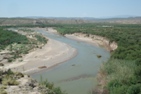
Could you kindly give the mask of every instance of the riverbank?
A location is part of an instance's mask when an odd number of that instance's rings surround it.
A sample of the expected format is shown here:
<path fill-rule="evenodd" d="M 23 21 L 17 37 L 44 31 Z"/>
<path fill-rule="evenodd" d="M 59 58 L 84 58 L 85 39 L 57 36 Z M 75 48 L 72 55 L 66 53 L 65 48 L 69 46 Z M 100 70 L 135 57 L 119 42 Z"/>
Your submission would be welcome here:
<path fill-rule="evenodd" d="M 115 51 L 113 50 L 117 49 L 118 46 L 117 43 L 114 42 L 110 43 L 110 41 L 106 38 L 100 36 L 94 35 L 90 35 L 79 33 L 76 33 L 72 34 L 66 34 L 65 36 L 69 38 L 74 39 L 85 42 L 93 44 L 97 46 L 101 46 L 103 47 L 110 52 Z M 105 70 L 104 72 L 101 68 L 97 74 L 97 78 L 98 84 L 94 90 L 92 90 L 93 94 L 104 94 L 102 93 L 109 94 L 107 93 L 108 91 L 104 88 L 106 84 L 106 78 L 105 80 L 106 76 Z"/>
<path fill-rule="evenodd" d="M 107 84 L 101 86 L 103 87 L 109 91 L 109 93 L 115 94 L 127 93 L 134 93 L 136 94 L 141 92 L 141 84 L 137 83 L 140 81 L 140 76 L 139 78 L 141 60 L 139 52 L 140 53 L 141 53 L 140 44 L 140 37 L 139 35 L 141 34 L 140 29 L 141 28 L 140 25 L 135 25 L 127 24 L 121 25 L 123 24 L 109 24 L 105 23 L 103 24 L 97 24 L 71 25 L 67 25 L 62 27 L 58 27 L 57 30 L 62 34 L 70 34 L 78 32 L 81 33 L 85 33 L 89 37 L 90 34 L 95 34 L 101 36 L 103 36 L 111 40 L 110 41 L 110 42 L 114 41 L 119 44 L 118 45 L 119 47 L 111 54 L 111 58 L 108 61 L 108 62 L 103 65 L 101 69 L 104 71 L 100 71 L 102 75 L 101 74 L 101 78 L 106 79 L 106 81 L 100 81 L 101 84 L 105 83 Z M 119 86 L 115 86 L 115 84 L 121 85 Z M 111 26 L 109 27 L 104 27 L 106 26 Z M 126 74 L 131 73 L 128 75 Z M 132 90 L 133 88 L 134 90 L 134 91 Z M 138 92 L 133 92 L 136 91 Z M 105 75 L 106 73 L 106 77 Z"/>
<path fill-rule="evenodd" d="M 73 48 L 67 44 L 51 39 L 48 38 L 48 43 L 41 48 L 39 48 L 33 51 L 26 55 L 22 58 L 22 61 L 16 60 L 16 61 L 12 63 L 6 64 L 3 68 L 9 69 L 9 68 L 15 71 L 16 71 L 29 74 L 33 73 L 46 69 L 50 68 L 57 65 L 70 59 L 77 55 L 77 53 L 76 49 Z M 33 29 L 37 30 L 36 28 Z M 39 27 L 38 29 L 40 29 Z"/>
<path fill-rule="evenodd" d="M 118 46 L 116 42 L 109 42 L 111 41 L 106 38 L 99 36 L 95 35 L 91 35 L 90 33 L 90 35 L 79 33 L 75 33 L 73 34 L 66 34 L 65 36 L 72 39 L 76 39 L 77 40 L 86 42 L 91 43 L 97 46 L 101 46 L 105 48 L 106 50 L 110 51 L 110 52 L 115 50 L 115 48 L 116 50 Z"/>
<path fill-rule="evenodd" d="M 88 37 L 85 37 L 87 41 L 77 40 L 73 37 L 71 38 L 73 39 L 68 39 L 70 37 L 61 37 L 60 35 L 61 40 L 63 40 L 67 39 L 67 44 L 68 43 L 74 47 L 76 47 L 78 51 L 78 55 L 77 58 L 75 58 L 67 64 L 62 64 L 60 69 L 60 66 L 56 67 L 55 70 L 50 71 L 46 72 L 43 71 L 43 72 L 33 74 L 33 78 L 38 79 L 39 79 L 39 75 L 47 75 L 43 77 L 46 78 L 48 78 L 48 80 L 53 82 L 64 89 L 64 90 L 68 91 L 69 94 L 72 94 L 72 91 L 75 90 L 74 85 L 75 84 L 79 84 L 79 90 L 84 92 L 83 93 L 78 92 L 73 94 L 88 94 L 85 92 L 90 92 L 92 91 L 91 87 L 92 88 L 96 87 L 97 83 L 95 82 L 96 80 L 96 76 L 98 72 L 101 65 L 102 61 L 106 61 L 110 57 L 109 52 L 104 49 L 101 47 L 94 47 L 96 46 L 95 45 L 99 46 L 99 44 L 93 40 Z M 52 28 L 48 29 L 45 30 L 48 30 L 52 33 L 51 31 L 55 31 L 56 34 L 58 32 Z M 51 75 L 57 75 L 57 79 L 56 79 Z M 71 89 L 66 87 L 66 85 L 67 83 L 67 86 L 72 87 Z M 60 77 L 60 75 L 65 75 L 65 77 Z M 100 55 L 103 57 L 98 57 L 96 56 Z M 52 37 L 59 36 L 57 35 L 56 35 Z M 89 79 L 94 79 L 92 80 L 87 80 Z M 54 38 L 57 39 L 59 38 Z M 63 69 L 63 74 L 62 72 Z M 49 31 L 45 31 L 47 32 Z M 84 39 L 83 37 L 82 39 Z M 94 46 L 92 46 L 93 44 Z M 68 41 L 69 40 L 71 41 Z M 63 66 L 64 65 L 66 66 Z M 90 84 L 91 83 L 93 84 Z M 82 89 L 83 87 L 83 90 Z"/>
<path fill-rule="evenodd" d="M 50 33 L 57 34 L 59 34 L 56 29 L 52 28 L 53 27 L 43 28 L 36 27 L 34 28 L 30 28 L 30 29 L 35 31 L 40 30 L 46 31 Z"/>

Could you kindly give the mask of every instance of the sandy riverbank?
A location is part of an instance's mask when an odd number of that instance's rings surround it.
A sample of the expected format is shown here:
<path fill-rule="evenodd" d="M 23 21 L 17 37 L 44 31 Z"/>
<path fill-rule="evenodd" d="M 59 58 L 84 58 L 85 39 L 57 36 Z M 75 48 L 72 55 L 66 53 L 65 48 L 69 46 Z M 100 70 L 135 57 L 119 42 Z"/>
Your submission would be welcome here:
<path fill-rule="evenodd" d="M 111 52 L 117 49 L 118 46 L 116 42 L 110 42 L 110 40 L 106 38 L 100 36 L 94 35 L 90 35 L 79 33 L 76 33 L 72 34 L 66 34 L 65 36 L 69 38 L 74 39 L 85 42 L 91 43 L 97 46 L 102 46 L 103 47 L 107 50 Z M 108 91 L 104 88 L 105 86 L 106 81 L 105 81 L 104 77 L 105 75 L 101 71 L 100 69 L 97 75 L 97 78 L 98 84 L 94 90 L 92 90 L 93 93 L 96 94 L 94 93 L 99 94 L 103 94 L 103 92 L 107 92 Z"/>
<path fill-rule="evenodd" d="M 110 52 L 115 50 L 115 48 L 116 50 L 118 46 L 116 42 L 111 42 L 110 44 L 110 40 L 109 40 L 106 38 L 100 36 L 94 35 L 89 35 L 89 36 L 86 34 L 79 33 L 75 33 L 73 34 L 66 34 L 65 36 L 69 38 L 81 41 L 89 43 L 91 43 L 97 46 L 101 46 L 105 48 L 106 50 L 110 51 Z"/>
<path fill-rule="evenodd" d="M 73 48 L 67 44 L 51 39 L 49 39 L 47 44 L 46 45 L 41 48 L 43 49 L 38 49 L 34 51 L 33 51 L 28 54 L 24 56 L 21 62 L 19 61 L 14 62 L 10 64 L 5 65 L 5 68 L 8 69 L 10 68 L 14 70 L 15 71 L 19 71 L 25 73 L 34 73 L 40 71 L 44 69 L 50 68 L 57 65 L 74 57 L 75 55 L 76 57 L 77 52 L 75 48 Z M 48 30 L 51 32 L 55 32 L 54 29 L 50 29 L 52 30 Z M 40 68 L 41 67 L 43 68 Z"/>
<path fill-rule="evenodd" d="M 48 43 L 40 49 L 34 50 L 36 51 L 31 52 L 23 57 L 22 61 L 17 61 L 11 64 L 9 64 L 5 65 L 5 68 L 8 69 L 10 68 L 16 71 L 18 71 L 26 73 L 34 73 L 44 69 L 50 68 L 61 63 L 70 59 L 74 57 L 77 53 L 76 49 L 74 48 L 73 48 L 67 44 L 51 39 L 49 39 Z M 108 42 L 110 41 L 102 37 L 93 35 L 88 36 L 85 34 L 77 33 L 73 33 L 75 34 L 66 34 L 65 36 L 69 38 L 77 40 L 86 42 L 91 43 L 97 46 L 102 46 L 108 50 L 111 51 L 111 50 L 115 50 L 117 48 L 117 44 L 115 42 L 111 43 Z M 52 28 L 32 28 L 32 30 L 43 30 L 52 33 L 57 34 L 57 30 L 56 30 Z M 39 67 L 43 67 L 44 68 L 39 68 Z"/>
<path fill-rule="evenodd" d="M 65 35 L 67 38 L 74 39 L 76 40 L 85 42 L 90 43 L 94 45 L 104 47 L 106 50 L 111 51 L 115 51 L 113 50 L 117 49 L 118 46 L 116 42 L 110 42 L 110 40 L 104 37 L 98 36 L 99 35 L 94 35 L 88 34 L 90 35 L 86 34 L 80 33 L 75 33 L 73 34 L 67 34 Z M 51 33 L 58 34 L 60 33 L 56 32 L 58 31 L 53 28 L 49 27 L 50 28 L 36 28 L 36 30 L 40 30 L 38 29 L 43 30 Z"/>

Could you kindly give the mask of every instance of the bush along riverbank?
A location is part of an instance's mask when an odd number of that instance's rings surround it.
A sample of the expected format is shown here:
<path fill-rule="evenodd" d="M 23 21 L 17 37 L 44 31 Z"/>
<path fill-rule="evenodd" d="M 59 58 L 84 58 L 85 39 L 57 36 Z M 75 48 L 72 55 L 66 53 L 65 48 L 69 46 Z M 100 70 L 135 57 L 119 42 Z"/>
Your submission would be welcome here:
<path fill-rule="evenodd" d="M 43 36 L 40 34 L 34 32 L 30 29 L 20 28 L 13 29 L 11 28 L 7 29 L 7 28 L 0 27 L 0 94 L 65 94 L 67 93 L 63 92 L 62 91 L 59 87 L 55 87 L 53 83 L 48 82 L 47 80 L 43 81 L 42 79 L 42 77 L 40 82 L 38 82 L 30 77 L 31 76 L 15 71 L 14 72 L 10 69 L 6 69 L 3 67 L 5 67 L 7 62 L 12 62 L 16 60 L 22 60 L 22 56 L 23 56 L 31 51 L 36 49 L 37 48 L 43 49 L 41 48 L 47 43 L 48 39 L 47 39 Z"/>
<path fill-rule="evenodd" d="M 18 58 L 22 61 L 22 57 L 26 54 L 27 54 L 31 51 L 37 48 L 41 48 L 46 44 L 48 39 L 47 39 L 40 34 L 36 33 L 29 29 L 25 29 L 21 28 L 17 29 L 9 29 L 9 30 L 5 28 L 2 28 L 1 26 L 0 31 L 0 62 L 4 64 L 4 63 L 8 62 L 12 62 Z"/>
<path fill-rule="evenodd" d="M 65 34 L 82 33 L 87 34 L 88 38 L 90 34 L 95 35 L 96 35 L 108 38 L 110 41 L 110 43 L 115 42 L 118 44 L 118 48 L 115 51 L 111 52 L 111 58 L 108 62 L 103 64 L 98 74 L 98 79 L 99 83 L 97 89 L 93 91 L 94 94 L 96 93 L 103 94 L 107 93 L 108 94 L 140 94 L 141 92 L 141 48 L 140 50 L 141 44 L 141 25 L 135 24 L 108 24 L 105 23 L 101 24 L 91 24 L 67 25 L 63 25 L 56 27 L 56 28 L 60 34 L 65 35 Z"/>
<path fill-rule="evenodd" d="M 0 70 L 0 94 L 66 94 L 64 91 L 63 93 L 59 87 L 54 87 L 54 84 L 53 83 L 49 83 L 46 79 L 46 81 L 42 81 L 42 78 L 40 82 L 38 82 L 35 80 L 34 80 L 27 75 L 23 74 L 19 72 L 14 72 L 9 69 L 7 70 Z"/>

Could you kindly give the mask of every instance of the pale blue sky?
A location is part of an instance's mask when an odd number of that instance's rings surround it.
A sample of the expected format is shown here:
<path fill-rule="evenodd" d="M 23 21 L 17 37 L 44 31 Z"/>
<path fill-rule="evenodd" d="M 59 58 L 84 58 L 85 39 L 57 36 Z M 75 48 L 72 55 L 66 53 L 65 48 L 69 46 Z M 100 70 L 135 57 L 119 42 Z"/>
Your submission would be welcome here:
<path fill-rule="evenodd" d="M 141 0 L 0 0 L 0 17 L 19 17 L 34 16 L 53 17 L 96 17 L 94 18 L 109 17 L 122 16 L 126 15 L 133 16 L 141 16 Z"/>

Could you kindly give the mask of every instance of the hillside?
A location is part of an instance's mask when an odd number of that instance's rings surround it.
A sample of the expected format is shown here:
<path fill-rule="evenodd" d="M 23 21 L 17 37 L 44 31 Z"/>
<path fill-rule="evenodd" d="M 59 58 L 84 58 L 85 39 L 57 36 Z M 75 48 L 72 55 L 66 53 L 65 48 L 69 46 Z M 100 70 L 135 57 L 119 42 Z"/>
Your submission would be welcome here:
<path fill-rule="evenodd" d="M 105 23 L 103 22 L 110 23 L 126 24 L 141 24 L 141 17 L 137 17 L 125 18 L 111 18 L 101 19 L 88 17 L 80 18 L 75 17 L 73 18 L 58 17 L 58 18 L 53 17 L 47 18 L 43 17 L 39 18 L 41 17 L 37 18 L 39 17 L 35 18 L 36 17 L 30 18 L 31 17 L 27 18 L 0 18 L 0 25 L 3 26 L 8 26 L 13 25 L 11 26 L 18 25 L 39 25 L 54 24 L 77 24 L 92 23 Z"/>

